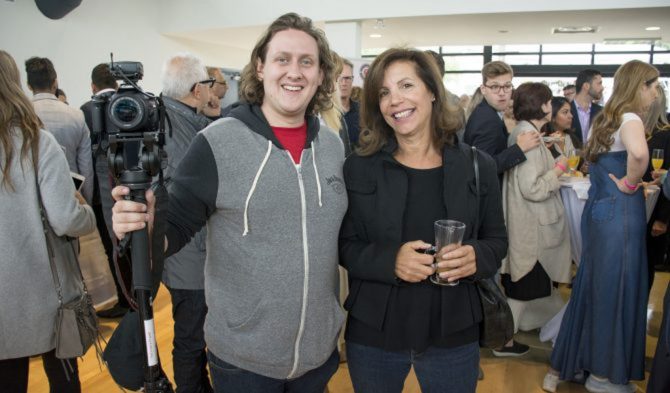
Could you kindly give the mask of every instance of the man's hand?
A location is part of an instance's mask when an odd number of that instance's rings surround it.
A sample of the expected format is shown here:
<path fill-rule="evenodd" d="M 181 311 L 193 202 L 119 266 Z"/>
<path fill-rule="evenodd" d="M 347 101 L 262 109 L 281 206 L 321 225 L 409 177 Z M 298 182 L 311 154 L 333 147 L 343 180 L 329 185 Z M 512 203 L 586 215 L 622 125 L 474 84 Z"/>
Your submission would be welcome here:
<path fill-rule="evenodd" d="M 536 131 L 528 131 L 520 134 L 517 138 L 517 143 L 518 145 L 524 153 L 529 151 L 539 146 L 541 142 L 541 138 L 540 134 Z"/>

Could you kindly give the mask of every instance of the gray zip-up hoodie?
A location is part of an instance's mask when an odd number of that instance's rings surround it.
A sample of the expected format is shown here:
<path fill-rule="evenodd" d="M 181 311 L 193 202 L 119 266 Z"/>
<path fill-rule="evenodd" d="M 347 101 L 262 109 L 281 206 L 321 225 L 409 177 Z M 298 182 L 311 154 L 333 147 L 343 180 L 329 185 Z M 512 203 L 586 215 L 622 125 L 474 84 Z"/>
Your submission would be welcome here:
<path fill-rule="evenodd" d="M 344 317 L 338 301 L 338 232 L 348 203 L 342 175 L 343 147 L 337 134 L 320 125 L 315 117 L 307 116 L 307 140 L 298 166 L 276 138 L 258 106 L 243 104 L 233 110 L 231 117 L 216 121 L 197 135 L 173 176 L 168 217 L 168 254 L 175 252 L 203 225 L 207 225 L 207 258 L 205 266 L 205 289 L 208 312 L 205 324 L 205 338 L 209 351 L 224 361 L 249 371 L 276 379 L 295 378 L 322 365 L 333 352 Z"/>

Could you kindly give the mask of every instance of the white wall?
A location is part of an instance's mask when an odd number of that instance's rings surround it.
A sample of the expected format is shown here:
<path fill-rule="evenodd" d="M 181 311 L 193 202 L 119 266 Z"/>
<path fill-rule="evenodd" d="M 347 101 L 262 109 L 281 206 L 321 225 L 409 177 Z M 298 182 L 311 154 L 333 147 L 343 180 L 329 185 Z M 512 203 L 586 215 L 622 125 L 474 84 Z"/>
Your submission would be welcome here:
<path fill-rule="evenodd" d="M 24 61 L 33 56 L 48 57 L 54 64 L 58 76 L 59 86 L 67 93 L 70 104 L 77 107 L 90 98 L 90 74 L 93 67 L 102 62 L 109 62 L 109 53 L 113 51 L 115 60 L 142 61 L 145 75 L 141 85 L 147 92 L 160 93 L 160 75 L 162 64 L 167 57 L 180 51 L 189 51 L 203 58 L 206 64 L 221 66 L 236 66 L 248 61 L 246 51 L 214 45 L 207 45 L 161 35 L 158 30 L 162 0 L 87 0 L 61 20 L 53 21 L 40 14 L 33 0 L 17 0 L 13 2 L 0 1 L 0 48 L 13 56 L 22 74 L 22 81 L 27 92 Z"/>
<path fill-rule="evenodd" d="M 239 2 L 208 0 L 163 0 L 161 24 L 161 31 L 181 32 L 199 29 L 267 25 L 279 16 L 288 12 L 295 12 L 309 17 L 315 21 L 338 21 L 383 18 L 418 16 L 470 14 L 506 12 L 523 12 L 568 10 L 661 7 L 668 6 L 668 0 L 591 0 L 587 2 L 582 0 L 542 1 L 512 0 L 477 0 L 473 1 L 453 0 L 413 0 L 409 2 L 405 0 L 342 0 L 336 1 L 292 0 L 273 1 L 263 0 L 246 0 Z M 182 18 L 195 8 L 206 11 L 194 19 Z"/>

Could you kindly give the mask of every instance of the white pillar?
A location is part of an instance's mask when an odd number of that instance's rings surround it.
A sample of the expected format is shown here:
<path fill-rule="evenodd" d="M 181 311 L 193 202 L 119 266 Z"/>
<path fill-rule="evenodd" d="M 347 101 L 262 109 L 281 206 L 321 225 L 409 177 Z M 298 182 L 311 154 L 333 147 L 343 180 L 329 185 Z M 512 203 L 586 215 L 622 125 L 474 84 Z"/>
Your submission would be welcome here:
<path fill-rule="evenodd" d="M 347 58 L 361 58 L 361 22 L 327 22 L 325 25 L 325 33 L 330 45 L 330 48 L 335 51 L 341 56 Z"/>

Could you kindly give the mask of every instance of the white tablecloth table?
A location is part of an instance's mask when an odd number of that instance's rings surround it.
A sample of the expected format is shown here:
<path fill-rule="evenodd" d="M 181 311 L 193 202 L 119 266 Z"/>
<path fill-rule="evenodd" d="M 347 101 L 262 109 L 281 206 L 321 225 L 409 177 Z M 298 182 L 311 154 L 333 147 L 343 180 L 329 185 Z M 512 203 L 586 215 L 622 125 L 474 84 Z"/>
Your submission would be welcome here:
<path fill-rule="evenodd" d="M 590 182 L 588 178 L 560 178 L 561 186 L 560 193 L 565 209 L 565 215 L 568 223 L 571 245 L 571 258 L 578 266 L 581 259 L 582 246 L 581 225 L 581 218 L 588 195 L 588 190 L 590 186 Z M 648 222 L 652 213 L 660 192 L 658 186 L 647 186 L 646 209 L 646 217 Z"/>

